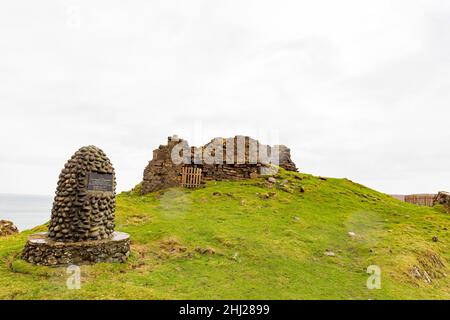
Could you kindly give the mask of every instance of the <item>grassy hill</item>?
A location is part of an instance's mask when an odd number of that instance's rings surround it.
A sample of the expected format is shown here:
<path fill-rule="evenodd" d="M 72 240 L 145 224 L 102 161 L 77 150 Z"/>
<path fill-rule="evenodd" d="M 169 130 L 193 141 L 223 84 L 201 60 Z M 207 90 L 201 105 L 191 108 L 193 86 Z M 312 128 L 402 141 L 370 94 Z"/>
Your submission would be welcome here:
<path fill-rule="evenodd" d="M 130 233 L 132 237 L 132 254 L 127 264 L 101 264 L 82 267 L 82 288 L 78 290 L 67 290 L 65 268 L 36 267 L 22 261 L 19 257 L 27 236 L 33 232 L 46 230 L 45 226 L 13 236 L 0 239 L 0 299 L 263 299 L 450 299 L 450 247 L 449 242 L 450 215 L 440 210 L 409 205 L 345 179 L 325 179 L 281 170 L 276 176 L 277 184 L 270 185 L 264 178 L 239 182 L 210 182 L 205 188 L 194 190 L 175 188 L 143 196 L 136 190 L 120 194 L 117 198 L 117 230 Z M 365 286 L 369 275 L 365 272 L 370 264 L 381 267 L 381 290 L 370 290 Z M 325 255 L 326 251 L 333 252 L 334 256 Z M 433 236 L 439 237 L 437 243 L 432 240 Z"/>

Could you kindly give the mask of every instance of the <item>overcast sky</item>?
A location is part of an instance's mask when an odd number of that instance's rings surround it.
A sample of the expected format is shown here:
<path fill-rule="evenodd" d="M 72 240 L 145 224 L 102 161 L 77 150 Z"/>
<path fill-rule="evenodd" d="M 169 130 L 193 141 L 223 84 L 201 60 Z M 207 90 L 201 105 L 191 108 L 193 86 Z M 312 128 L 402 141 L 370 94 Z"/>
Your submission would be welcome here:
<path fill-rule="evenodd" d="M 81 146 L 92 144 L 104 149 L 116 168 L 119 191 L 129 189 L 142 180 L 143 170 L 152 156 L 152 150 L 165 143 L 168 135 L 176 134 L 188 140 L 191 145 L 202 145 L 217 136 L 252 135 L 267 143 L 274 139 L 290 147 L 293 158 L 300 171 L 324 176 L 345 177 L 387 193 L 404 193 L 450 191 L 450 1 L 375 0 L 335 1 L 244 1 L 188 0 L 132 1 L 18 0 L 0 2 L 0 193 L 53 194 L 60 171 L 67 160 Z"/>

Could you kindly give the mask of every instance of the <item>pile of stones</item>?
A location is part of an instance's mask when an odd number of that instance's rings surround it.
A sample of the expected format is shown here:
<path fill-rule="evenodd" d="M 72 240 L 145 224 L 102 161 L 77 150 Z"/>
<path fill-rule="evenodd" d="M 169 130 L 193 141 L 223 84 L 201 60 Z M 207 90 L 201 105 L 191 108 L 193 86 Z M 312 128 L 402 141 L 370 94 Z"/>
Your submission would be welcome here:
<path fill-rule="evenodd" d="M 19 232 L 17 228 L 12 221 L 4 220 L 0 220 L 0 237 L 2 236 L 6 236 L 18 233 Z"/>
<path fill-rule="evenodd" d="M 103 151 L 94 146 L 84 147 L 77 151 L 65 165 L 59 177 L 57 188 L 52 211 L 51 222 L 49 228 L 49 238 L 59 241 L 69 241 L 96 240 L 109 238 L 114 231 L 115 197 L 114 189 L 116 184 L 113 166 Z M 88 190 L 89 176 L 92 172 L 106 176 L 110 175 L 112 188 L 108 190 Z"/>

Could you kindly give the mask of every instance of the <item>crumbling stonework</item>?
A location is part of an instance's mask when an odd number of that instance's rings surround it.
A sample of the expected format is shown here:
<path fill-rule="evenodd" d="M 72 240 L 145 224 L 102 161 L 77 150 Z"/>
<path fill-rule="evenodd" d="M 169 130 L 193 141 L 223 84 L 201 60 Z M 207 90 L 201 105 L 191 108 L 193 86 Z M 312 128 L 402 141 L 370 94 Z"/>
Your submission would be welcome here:
<path fill-rule="evenodd" d="M 204 146 L 200 147 L 189 147 L 187 141 L 174 137 L 169 137 L 167 145 L 162 145 L 153 152 L 153 158 L 145 169 L 141 190 L 143 194 L 179 185 L 180 183 L 181 168 L 185 165 L 202 168 L 202 180 L 237 180 L 253 178 L 266 173 L 272 163 L 290 171 L 298 171 L 290 156 L 290 149 L 283 145 L 270 147 L 259 142 L 249 137 L 236 136 L 232 138 L 226 139 L 218 138 L 214 139 Z M 174 162 L 174 155 L 180 159 Z"/>
<path fill-rule="evenodd" d="M 122 262 L 126 260 L 130 251 L 130 242 L 128 234 L 114 231 L 115 205 L 115 175 L 113 166 L 103 151 L 92 145 L 78 150 L 66 164 L 59 177 L 48 233 L 31 234 L 22 253 L 22 258 L 30 263 L 54 266 L 59 265 L 104 262 Z"/>
<path fill-rule="evenodd" d="M 14 234 L 18 233 L 18 229 L 17 228 L 12 221 L 4 220 L 0 220 L 0 236 L 5 236 Z"/>
<path fill-rule="evenodd" d="M 53 206 L 51 220 L 49 228 L 49 238 L 60 241 L 69 241 L 96 240 L 109 238 L 114 230 L 115 198 L 115 176 L 113 166 L 102 150 L 94 146 L 89 146 L 79 149 L 66 164 L 60 174 Z M 92 184 L 93 179 L 110 181 L 110 186 L 101 187 Z"/>
<path fill-rule="evenodd" d="M 174 164 L 171 159 L 171 154 L 174 147 L 179 143 L 184 143 L 184 141 L 180 139 L 169 137 L 167 145 L 160 145 L 159 148 L 153 151 L 153 158 L 145 169 L 144 172 L 144 179 L 142 185 L 142 193 L 145 194 L 162 189 L 161 186 L 165 186 L 162 188 L 167 188 L 179 185 L 180 182 L 179 177 L 182 165 L 180 164 Z"/>
<path fill-rule="evenodd" d="M 447 210 L 450 214 L 450 193 L 446 192 L 439 192 L 435 199 L 434 203 L 437 204 L 443 205 Z"/>
<path fill-rule="evenodd" d="M 298 171 L 295 164 L 291 159 L 290 149 L 284 145 L 280 145 L 279 148 L 279 166 L 285 169 L 285 170 L 297 172 Z"/>

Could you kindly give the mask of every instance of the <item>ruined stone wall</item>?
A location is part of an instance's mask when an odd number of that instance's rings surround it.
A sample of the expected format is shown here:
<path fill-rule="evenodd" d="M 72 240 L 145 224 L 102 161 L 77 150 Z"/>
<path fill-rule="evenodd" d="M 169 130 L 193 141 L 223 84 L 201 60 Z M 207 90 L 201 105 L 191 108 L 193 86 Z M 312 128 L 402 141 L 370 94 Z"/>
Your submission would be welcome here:
<path fill-rule="evenodd" d="M 447 210 L 450 214 L 450 193 L 446 192 L 439 192 L 435 199 L 434 203 L 437 204 L 443 205 Z"/>
<path fill-rule="evenodd" d="M 159 148 L 153 151 L 153 158 L 145 169 L 141 191 L 143 195 L 154 191 L 179 185 L 180 181 L 179 174 L 180 176 L 182 164 L 173 164 L 171 157 L 172 149 L 179 143 L 183 143 L 184 141 L 180 139 L 169 137 L 167 145 L 160 145 Z"/>
<path fill-rule="evenodd" d="M 259 164 L 253 165 L 237 164 L 233 165 L 225 164 L 223 165 L 199 165 L 200 168 L 202 168 L 202 176 L 203 180 L 240 180 L 245 179 L 256 178 L 260 173 L 261 164 L 260 166 Z"/>
<path fill-rule="evenodd" d="M 258 149 L 266 148 L 266 152 L 268 156 L 272 155 L 271 151 L 271 147 L 261 144 L 256 140 L 249 137 L 239 136 L 234 137 L 226 139 L 214 139 L 204 146 L 199 148 L 193 148 L 192 157 L 192 162 L 198 163 L 198 155 L 202 154 L 211 155 L 211 160 L 216 157 L 222 161 L 218 164 L 209 164 L 204 157 L 199 166 L 202 170 L 202 176 L 204 180 L 239 180 L 253 178 L 257 177 L 266 166 L 270 159 L 262 159 Z M 239 145 L 243 149 L 238 151 Z"/>
<path fill-rule="evenodd" d="M 278 145 L 279 151 L 279 166 L 285 169 L 285 170 L 297 172 L 298 171 L 295 164 L 291 159 L 290 149 L 287 147 L 283 145 Z"/>
<path fill-rule="evenodd" d="M 115 201 L 115 188 L 116 184 L 113 166 L 103 151 L 93 145 L 78 150 L 65 165 L 59 177 L 51 215 L 48 238 L 57 241 L 70 242 L 105 239 L 109 238 L 114 231 Z M 94 184 L 96 178 L 99 182 L 103 176 L 111 183 L 103 187 Z"/>
<path fill-rule="evenodd" d="M 298 171 L 290 156 L 290 149 L 283 145 L 271 147 L 266 145 L 261 144 L 256 140 L 249 137 L 240 136 L 236 136 L 228 139 L 214 139 L 204 146 L 200 147 L 190 147 L 186 141 L 175 137 L 169 137 L 167 146 L 162 145 L 153 152 L 153 158 L 144 171 L 144 175 L 142 185 L 142 194 L 145 194 L 162 189 L 179 185 L 180 181 L 181 167 L 187 162 L 191 165 L 202 169 L 202 180 L 237 180 L 254 178 L 268 170 L 269 158 L 276 155 L 276 150 L 278 150 L 279 156 L 277 160 L 279 159 L 278 165 L 289 171 Z M 173 163 L 172 154 L 178 154 L 186 162 Z M 183 150 L 177 153 L 181 146 Z"/>

